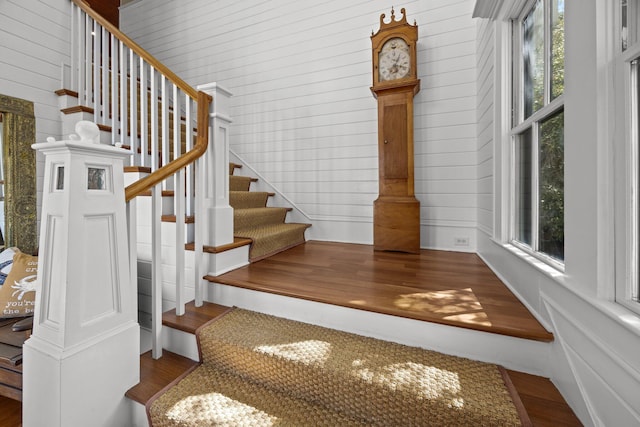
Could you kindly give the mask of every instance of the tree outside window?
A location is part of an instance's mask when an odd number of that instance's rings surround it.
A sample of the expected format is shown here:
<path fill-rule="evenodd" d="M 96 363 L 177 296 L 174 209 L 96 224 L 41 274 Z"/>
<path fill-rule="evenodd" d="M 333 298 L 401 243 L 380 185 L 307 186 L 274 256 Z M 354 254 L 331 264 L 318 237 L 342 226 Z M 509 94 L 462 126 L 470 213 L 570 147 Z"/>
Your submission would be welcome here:
<path fill-rule="evenodd" d="M 564 259 L 564 124 L 563 105 L 564 71 L 564 0 L 537 0 L 516 24 L 519 35 L 519 42 L 514 44 L 516 57 L 520 61 L 514 61 L 514 89 L 513 152 L 513 216 L 512 241 L 517 245 L 560 264 Z"/>

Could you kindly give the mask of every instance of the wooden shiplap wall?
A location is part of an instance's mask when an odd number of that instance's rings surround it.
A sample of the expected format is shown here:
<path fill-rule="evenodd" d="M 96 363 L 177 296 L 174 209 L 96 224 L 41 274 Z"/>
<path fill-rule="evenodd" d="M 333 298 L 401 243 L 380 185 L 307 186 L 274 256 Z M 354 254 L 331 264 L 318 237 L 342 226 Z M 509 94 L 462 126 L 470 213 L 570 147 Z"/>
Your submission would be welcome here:
<path fill-rule="evenodd" d="M 0 93 L 34 102 L 37 132 L 37 140 L 41 142 L 49 136 L 60 137 L 61 122 L 57 96 L 53 93 L 62 87 L 61 77 L 62 63 L 69 63 L 70 37 L 70 0 L 29 1 L 13 0 L 1 0 L 0 5 Z"/>
<path fill-rule="evenodd" d="M 494 169 L 494 68 L 495 60 L 494 23 L 487 19 L 481 19 L 478 24 L 477 58 L 478 88 L 477 104 L 478 132 L 478 187 L 477 191 L 478 203 L 478 229 L 486 234 L 493 238 Z"/>
<path fill-rule="evenodd" d="M 70 0 L 0 0 L 0 93 L 33 102 L 36 119 L 36 142 L 43 142 L 50 136 L 61 139 L 61 119 L 57 96 L 54 92 L 62 87 L 62 63 L 68 64 L 70 52 Z M 41 203 L 44 163 L 44 159 L 38 154 L 37 159 L 38 191 L 38 213 Z"/>
<path fill-rule="evenodd" d="M 247 0 L 193 0 L 187 3 L 165 0 L 140 0 L 121 9 L 121 29 L 192 85 L 215 82 L 233 92 L 231 149 L 243 160 L 290 200 L 313 224 L 307 235 L 314 239 L 371 243 L 373 203 L 378 193 L 376 102 L 369 89 L 372 83 L 370 35 L 379 28 L 379 15 L 390 12 L 390 3 L 378 0 L 303 2 L 292 0 L 251 1 Z M 471 18 L 474 0 L 415 0 L 395 5 L 396 15 L 405 7 L 409 22 L 417 22 L 420 32 L 418 59 L 421 90 L 415 99 L 415 189 L 421 204 L 422 247 L 473 250 L 478 216 L 478 151 L 476 133 L 476 21 Z M 468 238 L 469 246 L 454 246 L 454 237 Z"/>

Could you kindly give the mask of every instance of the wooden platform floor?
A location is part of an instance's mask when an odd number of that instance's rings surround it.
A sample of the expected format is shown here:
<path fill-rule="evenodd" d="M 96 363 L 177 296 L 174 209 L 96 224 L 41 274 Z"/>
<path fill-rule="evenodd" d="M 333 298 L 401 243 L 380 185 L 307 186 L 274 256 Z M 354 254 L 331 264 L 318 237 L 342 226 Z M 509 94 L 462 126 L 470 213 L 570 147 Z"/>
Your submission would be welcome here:
<path fill-rule="evenodd" d="M 371 245 L 310 241 L 279 254 L 222 275 L 207 278 L 215 282 L 255 290 L 380 313 L 541 341 L 552 341 L 553 337 L 475 253 L 423 250 L 418 254 L 374 251 Z"/>

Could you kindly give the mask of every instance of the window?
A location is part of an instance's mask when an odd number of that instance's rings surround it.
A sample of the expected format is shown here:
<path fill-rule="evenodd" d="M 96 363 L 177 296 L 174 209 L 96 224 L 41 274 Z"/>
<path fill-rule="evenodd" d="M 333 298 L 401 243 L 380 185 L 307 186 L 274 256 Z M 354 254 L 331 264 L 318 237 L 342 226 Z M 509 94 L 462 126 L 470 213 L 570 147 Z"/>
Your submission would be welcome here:
<path fill-rule="evenodd" d="M 512 160 L 512 215 L 511 238 L 512 243 L 554 266 L 562 268 L 564 257 L 564 137 L 563 95 L 564 81 L 564 0 L 536 0 L 513 24 L 514 47 L 513 76 Z"/>
<path fill-rule="evenodd" d="M 640 14 L 640 0 L 619 0 L 619 28 L 620 41 L 617 56 L 617 72 L 622 73 L 617 81 L 625 82 L 616 87 L 617 108 L 626 113 L 617 115 L 616 128 L 624 130 L 614 138 L 618 161 L 615 167 L 622 172 L 615 177 L 616 199 L 616 208 L 625 214 L 618 215 L 615 226 L 616 232 L 616 252 L 626 255 L 619 258 L 621 262 L 616 273 L 616 301 L 640 313 L 640 186 Z"/>

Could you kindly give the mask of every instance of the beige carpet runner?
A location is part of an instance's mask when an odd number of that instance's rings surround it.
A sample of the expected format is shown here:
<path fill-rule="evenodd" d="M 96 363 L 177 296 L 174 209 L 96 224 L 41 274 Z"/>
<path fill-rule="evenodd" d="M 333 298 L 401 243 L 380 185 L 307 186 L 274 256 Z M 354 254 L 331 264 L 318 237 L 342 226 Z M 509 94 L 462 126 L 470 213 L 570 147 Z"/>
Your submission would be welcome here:
<path fill-rule="evenodd" d="M 254 262 L 305 242 L 304 232 L 311 224 L 291 223 L 285 223 L 288 208 L 266 207 L 270 194 L 265 192 L 256 192 L 250 191 L 250 186 L 254 179 L 244 176 L 238 176 L 232 174 L 237 165 L 230 164 L 229 203 L 234 209 L 234 236 L 252 239 L 249 255 L 250 260 Z"/>
<path fill-rule="evenodd" d="M 186 426 L 477 426 L 508 426 L 531 425 L 516 393 L 505 385 L 506 373 L 498 366 L 356 335 L 235 308 L 226 314 L 202 327 L 197 333 L 202 363 L 151 400 L 146 407 L 153 427 Z"/>

